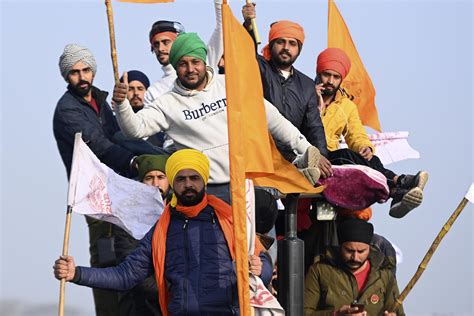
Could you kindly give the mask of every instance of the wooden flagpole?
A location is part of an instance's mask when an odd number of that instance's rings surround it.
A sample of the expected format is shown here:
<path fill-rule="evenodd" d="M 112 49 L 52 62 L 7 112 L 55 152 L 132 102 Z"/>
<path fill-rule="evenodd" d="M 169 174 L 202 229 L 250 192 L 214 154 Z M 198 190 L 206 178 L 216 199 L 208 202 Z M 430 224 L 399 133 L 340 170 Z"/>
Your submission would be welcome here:
<path fill-rule="evenodd" d="M 111 0 L 105 0 L 107 16 L 108 20 L 109 34 L 111 53 L 114 75 L 115 83 L 119 83 L 119 75 L 118 68 L 117 55 L 115 41 L 115 34 L 114 27 L 113 12 L 112 7 Z"/>
<path fill-rule="evenodd" d="M 396 312 L 412 289 L 425 270 L 434 253 L 439 245 L 441 241 L 447 233 L 451 228 L 453 224 L 459 215 L 465 207 L 469 200 L 465 196 L 460 203 L 443 227 L 433 242 L 431 246 L 425 255 L 417 270 L 415 274 L 409 282 L 402 292 L 399 297 L 389 310 L 395 312 Z"/>
<path fill-rule="evenodd" d="M 66 215 L 65 231 L 64 234 L 63 245 L 62 256 L 67 256 L 68 254 L 69 239 L 72 213 L 72 207 L 68 205 Z M 59 316 L 64 316 L 64 306 L 65 286 L 66 280 L 65 278 L 60 280 L 60 293 L 59 306 L 59 310 L 58 312 Z"/>
<path fill-rule="evenodd" d="M 256 43 L 259 44 L 261 43 L 261 41 L 257 26 L 255 17 L 251 19 L 251 24 L 252 28 Z M 248 4 L 252 3 L 252 0 L 246 0 L 247 5 Z"/>

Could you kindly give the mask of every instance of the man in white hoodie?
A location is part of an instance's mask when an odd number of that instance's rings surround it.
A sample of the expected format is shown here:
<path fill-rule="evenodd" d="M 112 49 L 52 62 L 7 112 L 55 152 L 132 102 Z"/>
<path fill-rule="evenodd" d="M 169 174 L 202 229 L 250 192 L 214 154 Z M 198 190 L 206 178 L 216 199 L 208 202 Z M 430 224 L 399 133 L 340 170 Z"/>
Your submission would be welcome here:
<path fill-rule="evenodd" d="M 180 33 L 185 31 L 184 27 L 180 22 L 160 20 L 153 24 L 149 33 L 149 39 L 151 47 L 151 51 L 156 55 L 158 61 L 162 67 L 163 75 L 158 81 L 154 83 L 148 88 L 144 98 L 144 104 L 152 103 L 156 98 L 172 89 L 177 76 L 175 70 L 169 61 L 169 53 L 174 41 Z M 214 69 L 218 69 L 218 64 L 223 54 L 222 25 L 222 0 L 214 0 L 216 17 L 216 27 L 208 43 L 208 65 Z"/>
<path fill-rule="evenodd" d="M 126 74 L 124 74 L 124 83 L 115 84 L 113 99 L 116 104 L 115 110 L 119 124 L 125 134 L 132 137 L 143 138 L 161 131 L 166 132 L 173 141 L 177 149 L 192 148 L 200 151 L 207 155 L 210 161 L 210 176 L 208 188 L 214 194 L 229 202 L 229 156 L 227 122 L 227 105 L 225 85 L 225 76 L 214 74 L 212 69 L 206 65 L 207 48 L 203 41 L 194 33 L 181 33 L 175 41 L 170 51 L 170 64 L 176 69 L 177 77 L 172 90 L 160 96 L 138 113 L 133 113 L 126 98 L 127 86 Z M 309 167 L 305 175 L 313 184 L 318 180 L 320 173 L 316 166 L 319 159 L 319 151 L 308 142 L 305 137 L 268 102 L 264 100 L 269 130 L 274 138 L 286 144 L 301 155 L 306 153 L 304 161 L 312 163 L 303 167 Z"/>

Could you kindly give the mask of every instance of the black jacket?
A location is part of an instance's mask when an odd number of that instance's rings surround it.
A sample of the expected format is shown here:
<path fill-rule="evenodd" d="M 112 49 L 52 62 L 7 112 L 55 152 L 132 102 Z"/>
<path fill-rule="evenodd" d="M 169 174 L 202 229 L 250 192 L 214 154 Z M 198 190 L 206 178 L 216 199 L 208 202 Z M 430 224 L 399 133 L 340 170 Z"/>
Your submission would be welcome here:
<path fill-rule="evenodd" d="M 120 131 L 119 127 L 110 107 L 106 100 L 108 93 L 92 87 L 92 95 L 96 102 L 99 108 L 99 114 L 90 106 L 84 98 L 78 95 L 69 86 L 67 91 L 58 102 L 54 115 L 53 122 L 53 130 L 59 151 L 69 177 L 71 167 L 75 133 L 82 132 L 82 138 L 89 147 L 100 160 L 118 173 L 126 176 L 130 176 L 130 161 L 136 154 L 113 142 L 113 138 L 116 133 Z"/>
<path fill-rule="evenodd" d="M 327 157 L 327 145 L 323 125 L 320 116 L 316 94 L 314 81 L 293 67 L 292 73 L 286 80 L 270 61 L 266 61 L 262 56 L 257 55 L 262 81 L 265 99 L 272 103 L 286 119 L 290 121 L 307 139 L 313 146 L 317 147 L 322 154 Z M 277 144 L 279 148 L 287 159 L 290 158 L 288 148 L 283 148 L 281 144 Z"/>

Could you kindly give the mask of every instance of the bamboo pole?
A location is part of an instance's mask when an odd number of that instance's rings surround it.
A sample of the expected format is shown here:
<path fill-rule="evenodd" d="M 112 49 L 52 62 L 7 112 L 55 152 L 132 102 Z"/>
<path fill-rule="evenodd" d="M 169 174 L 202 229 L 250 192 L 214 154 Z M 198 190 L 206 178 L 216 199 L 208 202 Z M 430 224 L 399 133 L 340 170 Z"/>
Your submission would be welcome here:
<path fill-rule="evenodd" d="M 113 17 L 113 12 L 112 7 L 111 0 L 105 0 L 107 16 L 108 20 L 109 35 L 111 52 L 111 56 L 112 60 L 113 68 L 115 83 L 119 83 L 119 76 L 118 67 L 117 56 L 115 40 L 114 22 Z"/>
<path fill-rule="evenodd" d="M 68 254 L 69 239 L 70 233 L 70 229 L 72 213 L 72 207 L 68 205 L 66 215 L 65 231 L 64 234 L 63 245 L 62 256 L 67 256 Z M 66 279 L 64 278 L 60 280 L 60 293 L 59 306 L 58 315 L 60 316 L 64 316 L 64 307 L 65 287 Z"/>
<path fill-rule="evenodd" d="M 409 282 L 402 292 L 399 297 L 389 310 L 395 312 L 396 312 L 401 305 L 416 283 L 423 273 L 437 248 L 444 237 L 451 228 L 453 224 L 468 202 L 468 198 L 463 198 L 463 199 L 455 210 L 451 216 L 442 228 L 433 242 L 431 246 L 425 255 L 417 270 L 415 274 Z"/>
<path fill-rule="evenodd" d="M 251 19 L 251 24 L 255 40 L 257 44 L 257 45 L 261 43 L 261 41 L 257 26 L 255 17 Z M 248 4 L 252 3 L 252 0 L 246 0 L 247 5 Z"/>

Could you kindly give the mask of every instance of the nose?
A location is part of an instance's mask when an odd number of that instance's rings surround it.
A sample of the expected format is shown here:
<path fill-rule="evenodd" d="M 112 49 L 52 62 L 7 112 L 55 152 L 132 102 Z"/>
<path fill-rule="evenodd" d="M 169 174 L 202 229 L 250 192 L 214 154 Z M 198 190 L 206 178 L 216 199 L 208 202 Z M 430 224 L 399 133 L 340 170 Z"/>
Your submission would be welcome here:
<path fill-rule="evenodd" d="M 188 178 L 186 179 L 184 184 L 185 188 L 192 188 L 193 186 L 193 182 L 189 179 Z"/>
<path fill-rule="evenodd" d="M 332 84 L 334 80 L 334 78 L 331 74 L 331 76 L 329 76 L 328 81 L 328 83 Z"/>
<path fill-rule="evenodd" d="M 154 187 L 158 187 L 159 186 L 158 179 L 157 178 L 153 178 L 152 184 Z"/>

